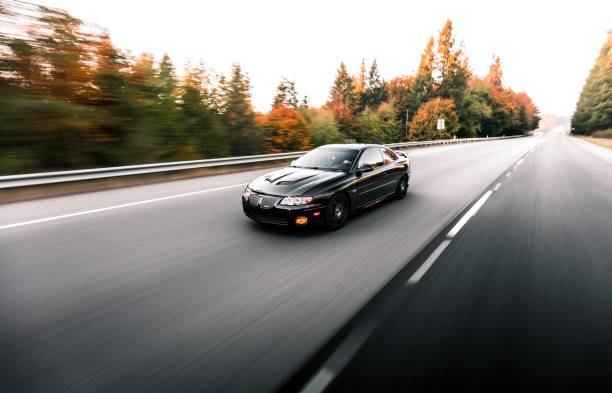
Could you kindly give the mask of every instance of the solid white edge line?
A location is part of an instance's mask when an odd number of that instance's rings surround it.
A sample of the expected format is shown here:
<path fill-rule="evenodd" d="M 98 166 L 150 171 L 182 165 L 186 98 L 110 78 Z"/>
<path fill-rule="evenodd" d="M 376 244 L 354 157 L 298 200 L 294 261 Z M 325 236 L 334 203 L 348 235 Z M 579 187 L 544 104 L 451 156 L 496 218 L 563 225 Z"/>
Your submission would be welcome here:
<path fill-rule="evenodd" d="M 430 255 L 426 260 L 409 279 L 405 285 L 413 285 L 417 284 L 420 280 L 427 272 L 442 253 L 448 246 L 452 240 L 446 238 Z"/>
<path fill-rule="evenodd" d="M 317 373 L 309 383 L 304 388 L 300 393 L 316 393 L 323 392 L 328 385 L 335 377 L 336 373 L 332 370 L 326 367 L 322 367 Z"/>
<path fill-rule="evenodd" d="M 490 196 L 493 191 L 489 190 L 478 200 L 447 234 L 447 238 L 453 238 L 462 228 L 468 221 L 471 217 L 475 215 L 482 206 Z"/>
<path fill-rule="evenodd" d="M 348 363 L 374 330 L 378 323 L 375 317 L 370 317 L 358 325 L 331 355 L 325 362 L 319 370 L 300 391 L 300 393 L 319 393 L 323 392 L 335 377 Z"/>
<path fill-rule="evenodd" d="M 500 190 L 499 189 L 501 185 L 501 182 L 498 182 L 495 186 L 493 190 L 494 191 Z"/>
<path fill-rule="evenodd" d="M 247 185 L 248 183 L 239 184 L 202 190 L 163 197 L 140 201 L 110 206 L 102 208 L 88 210 L 72 213 L 38 219 L 0 226 L 0 230 L 4 230 L 23 226 L 58 220 L 68 218 L 102 212 L 146 204 L 173 199 L 202 194 L 210 192 L 223 190 Z"/>
<path fill-rule="evenodd" d="M 517 164 L 517 166 L 522 164 L 524 161 L 524 159 L 522 158 L 517 162 L 516 166 Z"/>
<path fill-rule="evenodd" d="M 511 172 L 507 172 L 506 174 L 506 178 L 507 177 L 511 176 L 512 173 Z"/>

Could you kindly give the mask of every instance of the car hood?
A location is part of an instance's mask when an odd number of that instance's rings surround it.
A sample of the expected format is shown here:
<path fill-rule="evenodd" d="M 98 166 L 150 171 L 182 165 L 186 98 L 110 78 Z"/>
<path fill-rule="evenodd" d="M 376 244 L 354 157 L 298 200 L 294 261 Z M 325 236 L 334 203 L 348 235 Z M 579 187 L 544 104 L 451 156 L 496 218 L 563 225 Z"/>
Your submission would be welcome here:
<path fill-rule="evenodd" d="M 315 187 L 332 181 L 346 175 L 346 173 L 342 172 L 329 171 L 301 168 L 288 167 L 283 169 L 272 172 L 255 179 L 249 186 L 254 192 L 260 192 L 268 194 L 285 196 L 289 195 L 294 196 L 300 196 L 311 190 Z"/>

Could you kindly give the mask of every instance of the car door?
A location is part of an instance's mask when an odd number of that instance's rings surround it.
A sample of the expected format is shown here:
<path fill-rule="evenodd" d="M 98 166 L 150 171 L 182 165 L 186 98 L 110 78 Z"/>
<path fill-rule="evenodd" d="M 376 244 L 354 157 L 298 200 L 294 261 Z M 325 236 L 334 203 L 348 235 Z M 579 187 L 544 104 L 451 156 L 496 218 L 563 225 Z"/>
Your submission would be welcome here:
<path fill-rule="evenodd" d="M 378 147 L 372 147 L 363 151 L 359 160 L 357 168 L 358 184 L 356 189 L 357 195 L 358 206 L 362 206 L 375 200 L 385 195 L 384 188 L 385 181 L 387 177 L 383 167 L 383 157 Z M 369 166 L 367 170 L 361 170 L 365 166 Z"/>
<path fill-rule="evenodd" d="M 384 194 L 388 195 L 394 192 L 399 181 L 401 177 L 405 172 L 405 168 L 397 163 L 399 158 L 392 150 L 384 147 L 380 148 L 382 154 L 384 170 L 386 174 L 386 181 L 383 187 L 384 189 Z"/>

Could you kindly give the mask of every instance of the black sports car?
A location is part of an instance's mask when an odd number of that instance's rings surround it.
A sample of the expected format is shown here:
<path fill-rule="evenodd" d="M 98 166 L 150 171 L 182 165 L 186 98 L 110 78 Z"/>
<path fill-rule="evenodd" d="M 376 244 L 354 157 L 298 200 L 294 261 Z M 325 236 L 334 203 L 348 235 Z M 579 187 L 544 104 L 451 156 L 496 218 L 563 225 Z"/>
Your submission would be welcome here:
<path fill-rule="evenodd" d="M 304 226 L 324 222 L 331 230 L 344 226 L 349 213 L 372 205 L 388 197 L 404 198 L 407 192 L 410 176 L 410 162 L 404 153 L 391 150 L 381 145 L 349 144 L 324 145 L 311 151 L 293 162 L 290 166 L 259 177 L 247 186 L 242 196 L 242 202 L 244 213 L 253 220 L 270 224 Z"/>

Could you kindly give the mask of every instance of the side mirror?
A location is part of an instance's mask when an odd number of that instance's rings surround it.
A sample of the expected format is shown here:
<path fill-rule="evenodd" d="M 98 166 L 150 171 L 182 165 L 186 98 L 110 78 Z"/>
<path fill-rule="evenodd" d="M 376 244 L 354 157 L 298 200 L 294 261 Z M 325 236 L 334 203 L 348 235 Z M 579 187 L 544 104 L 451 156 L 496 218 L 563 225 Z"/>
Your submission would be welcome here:
<path fill-rule="evenodd" d="M 357 171 L 362 173 L 369 172 L 373 170 L 373 168 L 371 165 L 367 164 L 363 163 L 365 164 L 360 164 Z"/>

